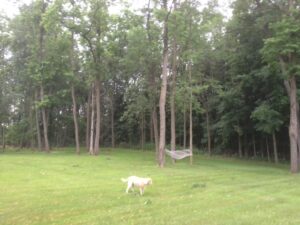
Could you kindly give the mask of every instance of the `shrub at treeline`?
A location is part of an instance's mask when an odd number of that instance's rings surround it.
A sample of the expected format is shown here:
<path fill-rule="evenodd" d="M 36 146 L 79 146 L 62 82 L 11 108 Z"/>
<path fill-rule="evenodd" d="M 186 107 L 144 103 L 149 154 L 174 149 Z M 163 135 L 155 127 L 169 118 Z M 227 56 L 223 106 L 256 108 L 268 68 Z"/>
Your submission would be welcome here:
<path fill-rule="evenodd" d="M 145 149 L 152 142 L 151 149 L 156 149 L 158 162 L 162 167 L 164 159 L 162 149 L 168 144 L 172 150 L 193 146 L 210 154 L 224 154 L 268 159 L 269 161 L 290 160 L 292 172 L 298 172 L 300 159 L 299 118 L 299 105 L 297 97 L 297 78 L 300 73 L 300 0 L 237 0 L 232 3 L 232 16 L 228 18 L 221 14 L 217 1 L 210 1 L 206 4 L 193 0 L 180 1 L 172 0 L 155 1 L 145 0 L 143 8 L 136 10 L 120 2 L 117 8 L 113 0 L 33 0 L 30 4 L 21 6 L 19 15 L 12 18 L 0 17 L 0 37 L 1 43 L 0 66 L 0 115 L 2 148 L 8 145 L 24 147 L 34 147 L 48 152 L 52 146 L 76 145 L 78 154 L 80 145 L 85 145 L 90 154 L 97 155 L 101 146 L 138 146 Z M 114 13 L 116 8 L 121 9 L 119 13 Z"/>

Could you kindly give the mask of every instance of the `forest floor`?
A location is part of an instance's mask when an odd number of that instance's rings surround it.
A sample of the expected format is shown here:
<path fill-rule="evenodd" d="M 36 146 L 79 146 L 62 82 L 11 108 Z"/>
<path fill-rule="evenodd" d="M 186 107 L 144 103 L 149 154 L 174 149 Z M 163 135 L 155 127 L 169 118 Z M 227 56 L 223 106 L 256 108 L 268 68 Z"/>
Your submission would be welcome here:
<path fill-rule="evenodd" d="M 189 165 L 189 159 L 182 160 L 173 165 L 168 157 L 165 169 L 158 168 L 154 159 L 154 153 L 121 149 L 110 150 L 106 149 L 97 157 L 89 156 L 86 152 L 75 156 L 75 149 L 57 149 L 48 154 L 39 152 L 27 151 L 9 151 L 0 154 L 0 224 L 32 225 L 57 224 L 82 224 L 86 225 L 103 224 L 170 225 L 174 224 L 183 225 L 239 225 L 253 224 L 257 225 L 300 224 L 300 175 L 290 175 L 288 165 L 276 165 L 269 163 L 246 160 L 198 155 L 194 157 L 194 165 Z M 134 175 L 153 178 L 153 185 L 147 188 L 144 195 L 140 196 L 137 191 L 129 194 L 125 193 L 126 185 L 119 180 L 130 175 Z"/>

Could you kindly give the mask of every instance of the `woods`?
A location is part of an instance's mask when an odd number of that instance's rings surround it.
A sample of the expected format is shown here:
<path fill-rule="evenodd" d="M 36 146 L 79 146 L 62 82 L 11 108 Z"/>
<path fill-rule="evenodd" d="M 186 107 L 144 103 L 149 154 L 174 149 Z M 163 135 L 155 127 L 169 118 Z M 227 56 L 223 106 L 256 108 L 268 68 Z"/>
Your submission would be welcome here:
<path fill-rule="evenodd" d="M 82 153 L 82 146 L 92 155 L 101 154 L 101 147 L 126 147 L 155 150 L 157 165 L 164 167 L 166 145 L 171 150 L 190 148 L 195 153 L 217 154 L 267 160 L 272 162 L 289 161 L 291 173 L 299 173 L 300 157 L 298 79 L 300 71 L 300 0 L 283 1 L 261 0 L 236 0 L 232 2 L 232 16 L 223 15 L 219 1 L 169 0 L 147 0 L 137 9 L 127 4 L 108 0 L 34 0 L 29 4 L 21 5 L 19 14 L 12 18 L 0 14 L 0 99 L 1 149 L 7 146 L 26 147 L 48 152 L 54 147 L 74 146 L 77 154 Z M 113 12 L 117 6 L 119 12 Z"/>

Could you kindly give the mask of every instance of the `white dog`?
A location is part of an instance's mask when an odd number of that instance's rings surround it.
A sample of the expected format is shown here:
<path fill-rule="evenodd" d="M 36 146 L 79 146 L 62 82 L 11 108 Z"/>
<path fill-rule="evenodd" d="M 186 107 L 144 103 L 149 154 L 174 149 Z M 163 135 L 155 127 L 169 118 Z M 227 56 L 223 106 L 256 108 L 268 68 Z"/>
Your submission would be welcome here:
<path fill-rule="evenodd" d="M 145 187 L 152 184 L 152 179 L 150 178 L 143 178 L 135 176 L 131 176 L 125 179 L 123 177 L 121 180 L 125 183 L 127 183 L 127 187 L 126 192 L 127 194 L 131 188 L 132 192 L 134 189 L 132 188 L 137 187 L 138 187 L 140 191 L 140 195 L 143 195 Z"/>

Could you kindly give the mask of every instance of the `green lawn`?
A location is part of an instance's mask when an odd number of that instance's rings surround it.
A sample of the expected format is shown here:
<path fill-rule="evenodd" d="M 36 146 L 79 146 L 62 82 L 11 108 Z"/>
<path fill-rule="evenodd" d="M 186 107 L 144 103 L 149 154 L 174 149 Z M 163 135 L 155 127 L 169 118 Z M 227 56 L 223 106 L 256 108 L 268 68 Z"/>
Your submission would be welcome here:
<path fill-rule="evenodd" d="M 23 152 L 12 152 L 0 153 L 0 225 L 11 224 L 21 225 L 32 224 L 40 225 L 47 224 L 122 224 L 153 225 L 166 224 L 209 225 L 216 224 L 220 225 L 263 224 L 267 225 L 280 224 L 284 225 L 293 224 L 300 224 L 300 176 L 290 174 L 287 164 L 278 166 L 261 162 L 243 161 L 218 157 L 194 156 L 194 165 L 189 166 L 189 159 L 183 160 L 173 165 L 168 158 L 166 168 L 161 169 L 156 166 L 154 159 L 154 153 L 119 149 L 103 152 L 97 157 L 90 156 L 85 153 L 78 156 L 72 153 L 76 150 L 66 149 L 54 151 L 50 154 L 27 151 Z M 137 191 L 126 195 L 125 186 L 119 179 L 130 175 L 149 176 L 153 178 L 153 185 L 146 189 L 144 196 L 139 196 Z"/>

